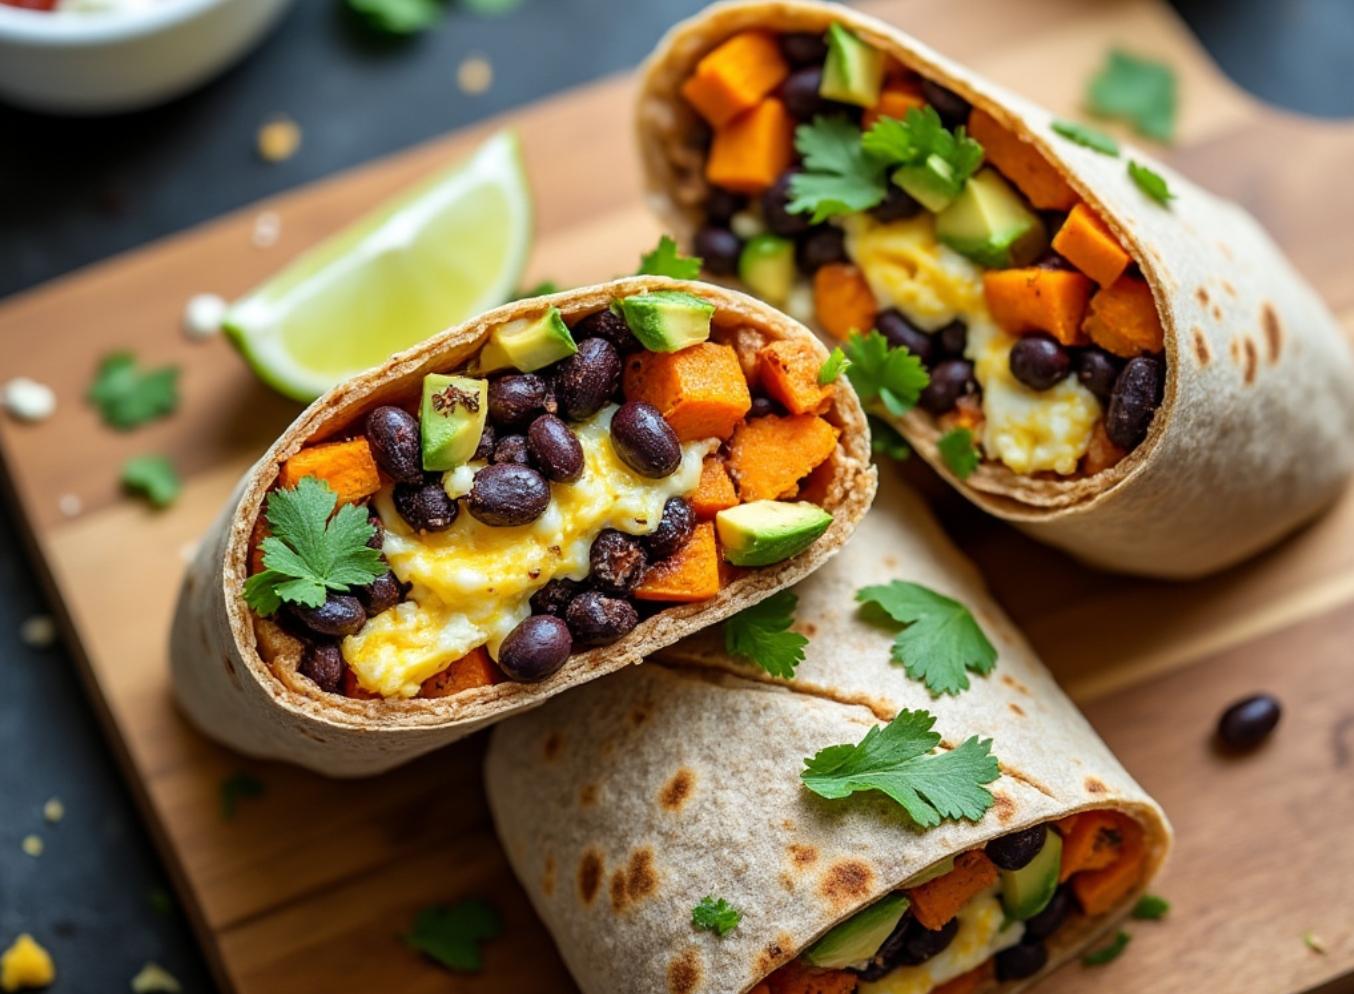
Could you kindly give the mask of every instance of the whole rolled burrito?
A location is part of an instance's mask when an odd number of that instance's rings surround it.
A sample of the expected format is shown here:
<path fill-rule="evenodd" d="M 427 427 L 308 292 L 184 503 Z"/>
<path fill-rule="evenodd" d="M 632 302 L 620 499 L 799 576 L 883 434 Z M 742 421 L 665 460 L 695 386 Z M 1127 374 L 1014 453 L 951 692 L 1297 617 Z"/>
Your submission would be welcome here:
<path fill-rule="evenodd" d="M 445 332 L 338 386 L 311 405 L 243 478 L 204 541 L 184 580 L 170 640 L 176 698 L 193 722 L 212 737 L 250 755 L 288 760 L 331 776 L 378 773 L 583 683 L 626 666 L 801 579 L 840 549 L 873 499 L 875 482 L 864 415 L 849 382 L 819 383 L 827 352 L 806 329 L 754 298 L 708 284 L 639 277 L 513 303 Z M 812 410 L 756 416 L 749 384 L 768 355 L 784 360 Z"/>
<path fill-rule="evenodd" d="M 584 993 L 713 994 L 817 992 L 875 994 L 1015 990 L 1075 955 L 1134 904 L 1159 869 L 1172 840 L 1161 808 L 1127 774 L 1055 683 L 914 494 L 886 478 L 876 508 L 841 555 L 799 585 L 795 629 L 811 637 L 793 680 L 776 679 L 728 655 L 717 632 L 682 641 L 641 668 L 615 675 L 495 729 L 486 762 L 486 785 L 495 823 L 511 864 Z M 800 781 L 807 760 L 829 747 L 855 743 L 905 711 L 930 711 L 945 749 L 972 748 L 971 737 L 989 738 L 1001 775 L 988 785 L 993 803 L 978 822 L 948 819 L 923 830 L 894 801 L 875 791 L 826 800 Z M 896 630 L 863 618 L 852 601 L 858 588 L 901 579 L 917 583 L 966 605 L 997 650 L 996 668 L 959 694 L 934 697 L 889 658 Z M 722 901 L 742 918 L 724 934 L 695 927 L 693 909 Z"/>
<path fill-rule="evenodd" d="M 735 2 L 715 5 L 669 32 L 647 63 L 636 109 L 640 150 L 650 204 L 712 273 L 749 288 L 839 340 L 873 329 L 922 358 L 932 377 L 917 406 L 869 404 L 972 502 L 1038 538 L 1106 569 L 1184 579 L 1220 569 L 1261 551 L 1333 501 L 1354 463 L 1354 360 L 1338 322 L 1251 216 L 1134 149 L 1117 149 L 929 49 L 890 25 L 835 4 Z"/>

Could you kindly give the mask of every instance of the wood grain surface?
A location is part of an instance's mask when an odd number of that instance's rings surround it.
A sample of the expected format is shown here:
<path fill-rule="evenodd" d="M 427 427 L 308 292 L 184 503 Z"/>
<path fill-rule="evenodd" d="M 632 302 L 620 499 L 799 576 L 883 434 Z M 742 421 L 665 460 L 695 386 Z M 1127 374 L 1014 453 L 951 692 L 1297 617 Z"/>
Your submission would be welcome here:
<path fill-rule="evenodd" d="M 239 475 L 300 410 L 259 384 L 223 341 L 189 342 L 178 329 L 183 304 L 195 292 L 238 296 L 297 253 L 417 178 L 461 155 L 505 122 L 521 131 L 538 208 L 538 241 L 528 277 L 584 284 L 630 270 L 658 232 L 639 200 L 626 79 L 609 80 L 258 205 L 0 304 L 6 375 L 27 375 L 52 385 L 61 399 L 57 416 L 39 426 L 0 421 L 0 443 L 9 485 L 101 717 L 222 987 L 240 994 L 303 991 L 573 991 L 552 944 L 510 875 L 492 834 L 480 787 L 481 736 L 368 782 L 334 783 L 282 766 L 244 761 L 200 738 L 174 711 L 167 686 L 166 635 L 182 564 Z M 915 465 L 908 472 L 933 500 L 954 537 L 982 565 L 998 595 L 1127 766 L 1165 805 L 1179 832 L 1178 853 L 1158 888 L 1175 903 L 1167 922 L 1134 924 L 1130 951 L 1105 969 L 1065 968 L 1041 990 L 1270 993 L 1349 987 L 1354 970 L 1354 662 L 1354 497 L 1260 560 L 1189 586 L 1127 579 L 1091 571 L 978 514 Z M 1112 42 L 1173 61 L 1183 74 L 1180 140 L 1168 160 L 1205 185 L 1241 200 L 1263 220 L 1350 326 L 1354 326 L 1354 283 L 1344 275 L 1354 202 L 1354 128 L 1284 117 L 1249 100 L 1222 77 L 1162 2 L 1143 0 L 882 0 L 866 8 L 1063 114 L 1075 113 L 1084 81 Z M 175 416 L 125 436 L 106 431 L 81 399 L 100 354 L 131 346 L 146 361 L 181 365 L 184 406 Z M 503 906 L 508 925 L 479 978 L 455 978 L 416 957 L 398 939 L 420 905 L 490 894 Z M 1215 715 L 1235 698 L 1262 687 L 1280 695 L 1287 714 L 1274 740 L 1253 757 L 1228 759 L 1210 748 Z M 158 514 L 119 494 L 116 479 L 122 459 L 145 451 L 171 454 L 187 479 L 180 502 Z M 260 776 L 268 791 L 222 822 L 219 781 L 240 768 Z M 267 209 L 281 218 L 281 239 L 269 249 L 251 244 L 255 215 Z M 1325 956 L 1303 945 L 1308 930 L 1325 941 Z"/>

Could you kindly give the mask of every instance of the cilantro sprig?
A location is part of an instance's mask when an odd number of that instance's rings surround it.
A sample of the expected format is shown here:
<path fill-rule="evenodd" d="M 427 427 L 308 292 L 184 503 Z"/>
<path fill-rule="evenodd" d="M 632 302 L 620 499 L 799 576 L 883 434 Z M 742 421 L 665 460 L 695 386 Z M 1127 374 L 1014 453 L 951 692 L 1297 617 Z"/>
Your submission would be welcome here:
<path fill-rule="evenodd" d="M 224 821 L 229 822 L 234 819 L 238 801 L 242 799 L 255 799 L 263 796 L 265 792 L 265 784 L 257 777 L 244 771 L 238 771 L 223 779 L 220 783 L 221 816 Z"/>
<path fill-rule="evenodd" d="M 966 606 L 919 584 L 894 580 L 890 584 L 869 586 L 858 591 L 856 597 L 866 612 L 881 612 L 905 628 L 896 636 L 891 658 L 903 664 L 909 676 L 926 684 L 932 695 L 957 694 L 970 686 L 968 671 L 986 675 L 995 667 L 998 653 Z"/>
<path fill-rule="evenodd" d="M 896 460 L 904 460 L 911 456 L 911 448 L 901 434 L 887 422 L 873 415 L 867 415 L 871 438 L 871 449 L 875 454 L 887 456 Z"/>
<path fill-rule="evenodd" d="M 796 129 L 795 146 L 803 158 L 803 171 L 793 175 L 790 184 L 791 200 L 786 209 L 791 213 L 813 212 L 812 221 L 817 224 L 832 216 L 867 210 L 883 201 L 887 193 L 886 163 L 869 154 L 863 147 L 861 129 L 842 115 L 815 117 L 811 124 L 802 124 Z"/>
<path fill-rule="evenodd" d="M 920 359 L 905 348 L 891 348 L 883 334 L 874 329 L 866 335 L 853 333 L 841 347 L 850 364 L 845 372 L 863 402 L 877 399 L 889 414 L 900 417 L 915 406 L 923 390 L 929 385 L 930 376 Z"/>
<path fill-rule="evenodd" d="M 501 914 L 492 904 L 481 898 L 472 897 L 461 900 L 449 908 L 435 905 L 425 907 L 417 912 L 410 932 L 401 936 L 405 944 L 451 970 L 466 973 L 477 973 L 483 968 L 483 953 L 481 943 L 497 938 L 502 934 L 503 924 Z"/>
<path fill-rule="evenodd" d="M 725 648 L 732 655 L 754 663 L 773 676 L 791 680 L 795 676 L 795 667 L 805 659 L 804 648 L 809 642 L 808 638 L 790 630 L 799 597 L 786 589 L 739 612 L 724 622 Z"/>
<path fill-rule="evenodd" d="M 991 741 L 971 737 L 955 749 L 933 754 L 942 737 L 932 730 L 936 718 L 928 712 L 904 710 L 886 726 L 871 728 L 860 743 L 829 746 L 806 761 L 800 778 L 808 789 L 824 798 L 839 799 L 859 791 L 879 790 L 901 805 L 918 826 L 929 829 L 945 819 L 978 821 L 995 801 L 986 786 L 1000 776 L 999 762 L 991 753 Z"/>
<path fill-rule="evenodd" d="M 981 461 L 981 456 L 975 444 L 973 433 L 968 427 L 957 427 L 950 430 L 940 437 L 937 442 L 937 449 L 946 466 L 959 478 L 966 479 L 977 468 Z"/>
<path fill-rule="evenodd" d="M 88 400 L 98 408 L 105 423 L 116 429 L 127 431 L 166 415 L 177 407 L 179 400 L 177 382 L 180 371 L 178 367 L 171 365 L 152 370 L 140 370 L 133 352 L 121 351 L 104 356 L 87 394 Z"/>
<path fill-rule="evenodd" d="M 828 358 L 821 366 L 818 373 L 818 382 L 820 386 L 827 386 L 835 382 L 844 371 L 849 367 L 850 363 L 840 347 L 834 347 Z"/>
<path fill-rule="evenodd" d="M 1132 917 L 1136 920 L 1147 920 L 1154 921 L 1162 919 L 1169 912 L 1171 905 L 1167 900 L 1159 896 L 1151 894 L 1144 894 L 1136 904 L 1131 913 Z"/>
<path fill-rule="evenodd" d="M 941 200 L 927 206 L 937 210 L 961 193 L 965 183 L 983 163 L 984 151 L 981 145 L 968 135 L 964 126 L 960 125 L 952 132 L 946 128 L 935 108 L 928 104 L 920 108 L 910 107 L 902 120 L 882 116 L 862 138 L 862 147 L 865 153 L 898 169 L 893 173 L 893 181 L 911 192 L 917 188 L 909 179 L 918 179 L 921 190 L 929 190 L 941 195 Z"/>
<path fill-rule="evenodd" d="M 1126 120 L 1143 136 L 1168 143 L 1173 139 L 1177 113 L 1177 86 L 1175 71 L 1167 64 L 1140 57 L 1120 49 L 1109 51 L 1107 62 L 1089 83 L 1087 95 L 1090 110 L 1098 116 Z"/>
<path fill-rule="evenodd" d="M 698 279 L 703 261 L 702 258 L 682 256 L 678 251 L 676 242 L 665 233 L 654 250 L 641 256 L 641 266 L 636 275 L 654 275 L 686 280 Z"/>
<path fill-rule="evenodd" d="M 1127 167 L 1128 173 L 1140 190 L 1153 200 L 1164 206 L 1169 206 L 1170 201 L 1175 199 L 1175 194 L 1170 190 L 1166 180 L 1151 169 L 1135 161 L 1130 160 Z"/>
<path fill-rule="evenodd" d="M 1082 960 L 1083 965 L 1089 967 L 1108 964 L 1119 957 L 1131 941 L 1130 933 L 1118 929 L 1109 945 L 1100 948 L 1087 953 Z"/>
<path fill-rule="evenodd" d="M 742 912 L 732 906 L 723 898 L 716 899 L 711 895 L 706 895 L 692 910 L 692 923 L 695 928 L 714 932 L 721 938 L 737 927 L 743 917 Z"/>
<path fill-rule="evenodd" d="M 1052 130 L 1075 143 L 1112 157 L 1118 157 L 1120 149 L 1118 142 L 1112 137 L 1081 123 L 1061 119 L 1053 121 Z"/>
<path fill-rule="evenodd" d="M 294 489 L 277 489 L 268 496 L 266 517 L 273 534 L 262 541 L 264 571 L 249 578 L 244 585 L 244 597 L 249 606 L 264 616 L 274 614 L 284 602 L 315 608 L 324 604 L 328 591 L 343 593 L 351 587 L 369 583 L 384 573 L 379 550 L 366 546 L 375 533 L 365 509 L 347 503 L 334 512 L 338 497 L 325 481 L 305 476 Z"/>
<path fill-rule="evenodd" d="M 123 463 L 121 478 L 122 487 L 129 492 L 144 495 L 155 508 L 164 508 L 173 503 L 181 493 L 182 482 L 171 461 L 166 456 L 150 454 L 130 458 Z"/>

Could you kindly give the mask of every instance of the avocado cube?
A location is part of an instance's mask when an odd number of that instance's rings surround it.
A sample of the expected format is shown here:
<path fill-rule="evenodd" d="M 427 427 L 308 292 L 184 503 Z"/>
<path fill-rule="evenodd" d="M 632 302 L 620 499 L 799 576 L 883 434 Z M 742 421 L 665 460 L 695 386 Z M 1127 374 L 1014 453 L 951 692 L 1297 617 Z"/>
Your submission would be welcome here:
<path fill-rule="evenodd" d="M 818 93 L 824 98 L 868 108 L 878 103 L 884 79 L 886 64 L 885 54 L 857 37 L 838 23 L 832 23 L 827 34 L 828 52 Z"/>
<path fill-rule="evenodd" d="M 843 969 L 871 959 L 893 932 L 910 905 L 908 897 L 895 891 L 857 913 L 828 932 L 804 952 L 804 957 L 814 966 L 829 969 Z"/>
<path fill-rule="evenodd" d="M 1047 231 L 1042 221 L 1004 179 L 992 169 L 985 168 L 967 181 L 962 192 L 936 219 L 936 234 L 939 241 L 983 266 L 991 268 L 1025 267 L 1043 254 L 1049 243 Z"/>
<path fill-rule="evenodd" d="M 831 514 L 818 506 L 807 502 L 784 502 L 772 500 L 759 500 L 721 511 L 716 516 L 716 530 L 727 561 L 736 566 L 764 566 L 783 561 L 805 550 L 827 530 L 833 519 Z"/>
<path fill-rule="evenodd" d="M 674 352 L 709 339 L 710 323 L 715 310 L 714 305 L 695 295 L 681 291 L 654 291 L 622 299 L 619 304 L 623 318 L 630 329 L 645 348 L 655 352 Z"/>
<path fill-rule="evenodd" d="M 950 163 L 938 155 L 932 154 L 921 164 L 901 167 L 892 174 L 894 182 L 932 213 L 939 213 L 949 206 L 961 192 L 962 184 L 956 181 L 954 171 Z"/>
<path fill-rule="evenodd" d="M 796 275 L 795 246 L 793 241 L 768 234 L 760 234 L 749 239 L 740 253 L 738 265 L 739 278 L 754 294 L 774 306 L 783 306 L 788 298 Z"/>
<path fill-rule="evenodd" d="M 479 445 L 487 417 L 487 380 L 439 374 L 429 374 L 424 377 L 420 417 L 422 464 L 425 471 L 440 472 L 451 470 L 470 461 Z"/>
<path fill-rule="evenodd" d="M 558 308 L 552 307 L 544 316 L 535 319 L 521 318 L 507 323 L 495 329 L 478 357 L 478 371 L 485 373 L 514 368 L 523 372 L 531 372 L 543 368 L 576 352 L 577 346 Z"/>
<path fill-rule="evenodd" d="M 1048 831 L 1044 846 L 1030 863 L 1018 870 L 1012 871 L 1001 871 L 1002 901 L 1006 915 L 1009 919 L 1023 921 L 1032 918 L 1044 909 L 1052 899 L 1058 886 L 1062 849 L 1062 838 L 1056 831 Z"/>

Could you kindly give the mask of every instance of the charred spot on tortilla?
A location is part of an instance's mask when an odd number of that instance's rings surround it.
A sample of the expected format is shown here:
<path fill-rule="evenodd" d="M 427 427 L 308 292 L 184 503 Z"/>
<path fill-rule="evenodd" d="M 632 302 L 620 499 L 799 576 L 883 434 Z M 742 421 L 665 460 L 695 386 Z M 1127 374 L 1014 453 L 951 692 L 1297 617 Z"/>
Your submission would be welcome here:
<path fill-rule="evenodd" d="M 1244 356 L 1244 368 L 1243 372 L 1244 382 L 1249 385 L 1255 381 L 1258 365 L 1258 351 L 1254 340 L 1248 336 L 1242 338 L 1242 349 Z"/>
<path fill-rule="evenodd" d="M 552 855 L 546 855 L 541 887 L 544 894 L 548 897 L 553 896 L 555 881 L 555 862 Z"/>
<path fill-rule="evenodd" d="M 874 871 L 866 862 L 856 859 L 840 859 L 832 864 L 824 875 L 820 887 L 820 893 L 833 907 L 844 907 L 860 901 L 869 894 L 873 883 Z"/>
<path fill-rule="evenodd" d="M 804 868 L 816 862 L 819 855 L 817 848 L 809 844 L 794 843 L 787 848 L 792 863 L 799 868 Z"/>
<path fill-rule="evenodd" d="M 1220 322 L 1223 320 L 1223 314 L 1221 306 L 1219 304 L 1215 303 L 1212 308 L 1212 314 L 1215 319 Z"/>
<path fill-rule="evenodd" d="M 1261 314 L 1261 324 L 1267 347 L 1267 356 L 1270 363 L 1276 363 L 1281 353 L 1283 333 L 1280 320 L 1276 311 L 1272 304 L 1267 301 L 1262 305 Z"/>
<path fill-rule="evenodd" d="M 1002 681 L 1016 691 L 1026 696 L 1030 696 L 1030 691 L 1021 683 L 1009 674 L 1003 674 Z"/>
<path fill-rule="evenodd" d="M 562 732 L 556 731 L 550 734 L 545 741 L 543 750 L 545 760 L 549 762 L 553 761 L 559 754 L 564 744 L 564 738 Z"/>
<path fill-rule="evenodd" d="M 590 905 L 596 898 L 604 872 L 604 859 L 600 851 L 594 848 L 588 848 L 584 853 L 580 862 L 578 878 L 580 897 L 585 905 Z"/>
<path fill-rule="evenodd" d="M 670 961 L 667 972 L 668 988 L 670 994 L 691 994 L 699 987 L 702 976 L 702 963 L 699 951 L 694 948 L 687 948 L 678 954 Z"/>
<path fill-rule="evenodd" d="M 590 807 L 596 803 L 599 790 L 596 783 L 590 782 L 583 785 L 580 791 L 580 797 L 579 802 L 581 807 Z"/>
<path fill-rule="evenodd" d="M 803 622 L 792 627 L 792 630 L 811 639 L 815 637 L 817 633 L 817 626 L 811 622 Z"/>
<path fill-rule="evenodd" d="M 1088 776 L 1084 782 L 1084 788 L 1087 792 L 1093 794 L 1104 793 L 1109 790 L 1104 783 L 1097 778 Z"/>
<path fill-rule="evenodd" d="M 1233 284 L 1227 278 L 1222 278 L 1220 282 L 1223 289 L 1228 295 L 1234 298 L 1237 296 L 1237 291 Z"/>
<path fill-rule="evenodd" d="M 663 808 L 670 811 L 678 811 L 691 795 L 695 784 L 695 775 L 693 771 L 685 767 L 678 770 L 676 774 L 666 783 L 660 793 L 659 800 Z"/>
<path fill-rule="evenodd" d="M 1200 286 L 1195 293 L 1200 305 L 1206 308 L 1211 301 L 1211 299 L 1206 287 Z"/>
<path fill-rule="evenodd" d="M 1012 798 L 1004 792 L 998 791 L 992 791 L 994 803 L 993 808 L 1000 823 L 1004 825 L 1010 822 L 1016 816 L 1016 806 Z"/>
<path fill-rule="evenodd" d="M 776 938 L 774 942 L 770 943 L 758 953 L 757 960 L 758 971 L 769 973 L 792 957 L 795 943 L 793 937 L 782 931 Z"/>
<path fill-rule="evenodd" d="M 653 850 L 646 847 L 635 851 L 630 856 L 627 866 L 616 870 L 611 879 L 610 892 L 612 908 L 619 913 L 629 905 L 638 902 L 656 892 L 658 885 L 658 876 L 653 864 Z"/>
<path fill-rule="evenodd" d="M 1046 786 L 1019 770 L 1002 764 L 1001 769 L 1002 775 L 1018 781 L 1036 790 L 1050 798 L 1057 799 L 1057 795 Z"/>
<path fill-rule="evenodd" d="M 1200 366 L 1205 366 L 1212 360 L 1211 351 L 1206 337 L 1200 327 L 1196 326 L 1193 329 L 1193 345 L 1195 354 L 1199 362 Z"/>
<path fill-rule="evenodd" d="M 637 728 L 643 725 L 648 719 L 649 715 L 649 711 L 644 705 L 640 704 L 635 706 L 628 714 L 628 721 L 632 726 Z"/>
<path fill-rule="evenodd" d="M 1226 243 L 1219 241 L 1217 244 L 1219 251 L 1230 261 L 1233 257 L 1232 251 Z"/>
<path fill-rule="evenodd" d="M 1016 703 L 1013 702 L 1008 705 L 1010 710 L 1014 713 L 1022 717 L 1026 716 L 1026 712 Z"/>

